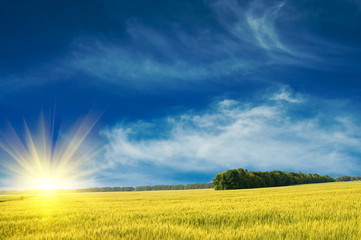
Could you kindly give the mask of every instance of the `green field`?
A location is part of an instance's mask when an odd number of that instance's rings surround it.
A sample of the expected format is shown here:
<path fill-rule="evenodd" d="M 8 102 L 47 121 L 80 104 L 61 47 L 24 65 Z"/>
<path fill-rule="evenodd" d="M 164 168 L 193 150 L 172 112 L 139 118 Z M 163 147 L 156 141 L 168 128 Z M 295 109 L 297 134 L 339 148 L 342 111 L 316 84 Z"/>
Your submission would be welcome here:
<path fill-rule="evenodd" d="M 333 183 L 312 184 L 273 188 L 215 191 L 210 189 L 202 190 L 102 193 L 80 193 L 37 195 L 22 200 L 15 196 L 0 196 L 4 201 L 0 202 L 0 239 L 361 239 L 361 182 L 339 182 Z"/>

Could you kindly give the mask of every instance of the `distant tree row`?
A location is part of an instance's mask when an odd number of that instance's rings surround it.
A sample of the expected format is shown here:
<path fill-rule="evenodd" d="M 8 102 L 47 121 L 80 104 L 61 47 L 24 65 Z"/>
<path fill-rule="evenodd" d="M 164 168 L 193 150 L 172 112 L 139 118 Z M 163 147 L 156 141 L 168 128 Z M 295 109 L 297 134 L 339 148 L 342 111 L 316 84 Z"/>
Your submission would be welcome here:
<path fill-rule="evenodd" d="M 336 180 L 329 176 L 325 176 L 317 174 L 309 174 L 289 172 L 277 171 L 264 172 L 256 171 L 249 171 L 245 169 L 240 168 L 238 169 L 233 169 L 217 174 L 213 181 L 215 191 L 216 190 L 238 189 L 249 188 L 256 188 L 267 187 L 284 186 L 298 184 L 316 183 L 329 182 L 333 182 Z"/>
<path fill-rule="evenodd" d="M 162 185 L 148 186 L 128 187 L 109 187 L 89 188 L 81 189 L 61 190 L 56 190 L 59 192 L 120 192 L 141 191 L 146 191 L 167 190 L 177 190 L 194 189 L 198 189 L 213 188 L 213 183 L 193 183 L 195 184 L 181 185 L 183 184 L 173 185 Z"/>
<path fill-rule="evenodd" d="M 334 179 L 338 182 L 347 181 L 359 181 L 361 180 L 361 176 L 339 176 L 341 177 L 337 177 Z"/>
<path fill-rule="evenodd" d="M 146 186 L 139 186 L 135 188 L 135 191 L 144 191 L 163 190 L 176 190 L 195 189 L 199 189 L 214 188 L 213 183 L 195 183 L 191 184 L 185 185 L 180 184 L 176 185 L 164 185 Z"/>
<path fill-rule="evenodd" d="M 95 187 L 95 188 L 76 189 L 70 190 L 66 190 L 64 191 L 79 192 L 115 192 L 134 191 L 134 187 L 98 187 L 100 188 Z"/>

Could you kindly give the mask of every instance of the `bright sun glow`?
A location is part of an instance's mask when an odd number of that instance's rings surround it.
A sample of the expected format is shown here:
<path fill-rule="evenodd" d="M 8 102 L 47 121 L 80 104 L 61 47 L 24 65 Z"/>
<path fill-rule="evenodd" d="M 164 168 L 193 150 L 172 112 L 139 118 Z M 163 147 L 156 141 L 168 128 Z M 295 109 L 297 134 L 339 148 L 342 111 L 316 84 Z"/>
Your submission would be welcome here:
<path fill-rule="evenodd" d="M 87 161 L 95 156 L 100 150 L 96 151 L 83 143 L 99 118 L 88 116 L 67 132 L 63 131 L 54 136 L 54 119 L 50 124 L 46 124 L 43 116 L 40 117 L 38 128 L 35 132 L 30 130 L 26 122 L 24 124 L 25 136 L 22 140 L 10 124 L 6 133 L 0 132 L 0 147 L 4 149 L 14 161 L 7 161 L 6 167 L 14 173 L 14 177 L 19 178 L 18 188 L 25 189 L 33 189 L 44 190 L 74 188 L 79 181 L 87 177 L 93 172 L 84 170 L 84 166 Z"/>
<path fill-rule="evenodd" d="M 33 185 L 36 186 L 37 186 L 38 189 L 42 190 L 46 190 L 57 189 L 57 183 L 56 179 L 50 178 L 37 178 L 39 179 L 34 179 Z"/>

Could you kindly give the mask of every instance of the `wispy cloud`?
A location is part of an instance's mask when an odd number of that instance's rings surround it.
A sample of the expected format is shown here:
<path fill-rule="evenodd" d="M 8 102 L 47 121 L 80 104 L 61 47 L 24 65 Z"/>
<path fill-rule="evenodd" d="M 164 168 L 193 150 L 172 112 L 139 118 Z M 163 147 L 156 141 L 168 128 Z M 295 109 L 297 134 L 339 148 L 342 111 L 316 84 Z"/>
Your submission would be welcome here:
<path fill-rule="evenodd" d="M 273 6 L 265 6 L 262 2 L 258 1 L 251 2 L 251 7 L 245 15 L 247 22 L 253 33 L 259 45 L 263 48 L 267 50 L 277 50 L 282 51 L 288 53 L 292 53 L 280 40 L 277 31 L 275 27 L 275 21 L 277 20 L 279 12 L 285 4 L 284 2 L 277 3 Z M 257 13 L 261 11 L 261 14 Z"/>
<path fill-rule="evenodd" d="M 209 172 L 231 168 L 243 167 L 259 170 L 271 170 L 278 169 L 321 173 L 328 174 L 344 174 L 352 172 L 355 168 L 359 167 L 356 160 L 361 153 L 361 140 L 360 129 L 351 118 L 344 114 L 340 115 L 327 115 L 327 125 L 319 113 L 307 118 L 294 118 L 292 111 L 293 107 L 302 103 L 298 98 L 290 98 L 291 94 L 284 89 L 280 93 L 276 93 L 273 98 L 277 100 L 286 100 L 283 102 L 270 100 L 258 105 L 251 105 L 228 99 L 218 102 L 202 112 L 190 112 L 151 122 L 140 122 L 129 124 L 123 124 L 104 131 L 103 134 L 109 141 L 105 158 L 109 162 L 126 166 L 133 166 L 139 164 L 150 164 L 173 169 L 173 171 L 192 172 Z M 154 137 L 151 133 L 157 133 Z"/>
<path fill-rule="evenodd" d="M 278 28 L 287 22 L 298 21 L 294 17 L 290 17 L 289 14 L 281 14 L 281 11 L 288 11 L 291 9 L 284 9 L 287 3 L 283 1 L 271 1 L 255 0 L 247 2 L 242 2 L 242 7 L 240 1 L 234 0 L 225 1 L 219 0 L 212 3 L 211 6 L 216 14 L 220 23 L 230 34 L 240 41 L 242 45 L 247 45 L 248 48 L 258 48 L 263 50 L 268 57 L 268 64 L 274 64 L 297 65 L 311 67 L 313 66 L 302 60 L 306 60 L 314 62 L 321 60 L 311 52 L 308 52 L 303 48 L 294 44 L 290 44 L 290 39 L 286 42 L 281 38 L 290 38 L 293 34 L 293 42 L 297 39 L 295 36 L 300 37 L 299 33 L 292 31 L 292 34 Z M 302 45 L 309 45 L 305 41 Z"/>
<path fill-rule="evenodd" d="M 221 79 L 230 76 L 239 80 L 245 79 L 249 80 L 258 79 L 261 74 L 259 68 L 266 69 L 276 66 L 288 66 L 292 65 L 310 68 L 316 68 L 322 65 L 322 58 L 318 51 L 324 46 L 335 51 L 331 44 L 290 28 L 291 23 L 305 20 L 291 15 L 296 11 L 289 2 L 256 0 L 248 1 L 226 0 L 206 1 L 210 17 L 216 24 L 194 25 L 191 32 L 187 27 L 164 20 L 163 27 L 156 24 L 147 24 L 140 18 L 126 19 L 124 33 L 120 36 L 107 37 L 101 34 L 95 35 L 84 35 L 73 40 L 62 56 L 41 66 L 36 66 L 25 73 L 18 73 L 13 76 L 8 76 L 3 80 L 18 87 L 63 79 L 73 79 L 77 76 L 83 74 L 98 82 L 105 82 L 145 90 L 149 88 L 162 86 L 179 88 L 190 83 Z"/>
<path fill-rule="evenodd" d="M 271 4 L 258 0 L 252 1 L 245 5 L 241 6 L 238 1 L 232 0 L 211 1 L 209 5 L 214 14 L 215 20 L 223 27 L 219 29 L 209 26 L 208 28 L 195 26 L 195 31 L 191 33 L 180 26 L 175 27 L 167 26 L 172 31 L 172 35 L 154 26 L 146 25 L 138 20 L 128 20 L 126 27 L 128 37 L 126 41 L 106 41 L 95 38 L 77 39 L 72 46 L 72 52 L 67 61 L 68 65 L 78 71 L 85 73 L 98 79 L 118 84 L 122 84 L 145 87 L 143 84 L 173 86 L 184 82 L 203 81 L 236 74 L 240 77 L 258 72 L 259 67 L 267 67 L 276 64 L 313 67 L 312 62 L 317 58 L 303 49 L 301 53 L 297 47 L 287 44 L 281 40 L 280 32 L 276 23 L 288 20 L 285 15 L 280 16 L 280 12 L 285 5 L 284 1 Z"/>
<path fill-rule="evenodd" d="M 86 39 L 79 39 L 73 42 L 72 52 L 67 61 L 68 68 L 72 68 L 76 71 L 85 73 L 98 79 L 122 85 L 137 87 L 142 87 L 146 84 L 151 85 L 176 86 L 182 86 L 181 82 L 185 82 L 203 81 L 229 75 L 233 73 L 238 73 L 245 74 L 260 65 L 257 61 L 249 58 L 241 60 L 241 49 L 238 43 L 224 37 L 214 38 L 206 32 L 200 32 L 196 37 L 182 31 L 175 31 L 175 35 L 172 37 L 167 36 L 164 32 L 159 32 L 154 29 L 145 26 L 139 22 L 129 21 L 127 25 L 127 32 L 131 41 L 127 43 L 119 42 L 101 41 L 94 38 Z"/>
<path fill-rule="evenodd" d="M 195 80 L 204 78 L 209 75 L 206 69 L 191 64 L 181 59 L 169 59 L 169 56 L 161 60 L 156 59 L 152 54 L 147 54 L 141 51 L 134 49 L 129 49 L 126 47 L 102 42 L 94 41 L 90 43 L 77 43 L 77 49 L 73 51 L 72 56 L 69 62 L 69 67 L 73 67 L 77 70 L 102 80 L 119 84 L 125 84 L 132 87 L 142 87 L 142 84 L 148 83 L 155 84 L 159 81 L 167 86 L 167 80 L 171 86 L 173 80 Z"/>

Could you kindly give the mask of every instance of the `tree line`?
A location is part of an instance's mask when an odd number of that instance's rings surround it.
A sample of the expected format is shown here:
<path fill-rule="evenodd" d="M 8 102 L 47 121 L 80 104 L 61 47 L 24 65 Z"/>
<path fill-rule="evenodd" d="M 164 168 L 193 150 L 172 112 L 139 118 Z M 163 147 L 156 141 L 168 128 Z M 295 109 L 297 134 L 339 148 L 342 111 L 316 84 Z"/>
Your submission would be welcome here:
<path fill-rule="evenodd" d="M 338 182 L 347 181 L 359 181 L 361 180 L 361 176 L 339 176 L 341 177 L 337 177 L 334 179 Z"/>
<path fill-rule="evenodd" d="M 256 171 L 249 171 L 246 169 L 238 168 L 240 169 L 234 169 L 228 170 L 224 172 L 218 173 L 213 180 L 214 189 L 217 190 L 240 189 L 249 188 L 274 187 L 279 186 L 283 186 L 299 184 L 316 183 L 329 182 L 333 182 L 337 180 L 327 175 L 311 174 L 278 171 L 278 170 L 266 172 Z"/>
<path fill-rule="evenodd" d="M 217 174 L 211 183 L 196 183 L 184 185 L 183 184 L 167 185 L 142 186 L 134 187 L 98 187 L 79 189 L 58 189 L 53 191 L 63 193 L 97 192 L 121 192 L 144 191 L 169 190 L 203 189 L 212 188 L 218 190 L 267 187 L 284 186 L 298 184 L 329 182 L 356 181 L 361 181 L 361 176 L 342 176 L 334 178 L 326 175 L 326 176 L 315 174 L 309 174 L 289 172 L 277 171 L 264 172 L 256 171 L 250 171 L 240 168 L 238 169 L 233 169 Z M 13 194 L 27 194 L 39 192 L 40 193 L 45 190 L 4 190 L 0 191 L 0 195 Z"/>
<path fill-rule="evenodd" d="M 58 192 L 121 192 L 142 191 L 147 191 L 168 190 L 178 190 L 195 189 L 199 189 L 214 188 L 213 183 L 192 183 L 194 184 L 189 184 L 185 185 L 181 184 L 171 185 L 160 185 L 148 186 L 126 187 L 98 187 L 92 188 L 76 189 L 56 190 Z"/>

